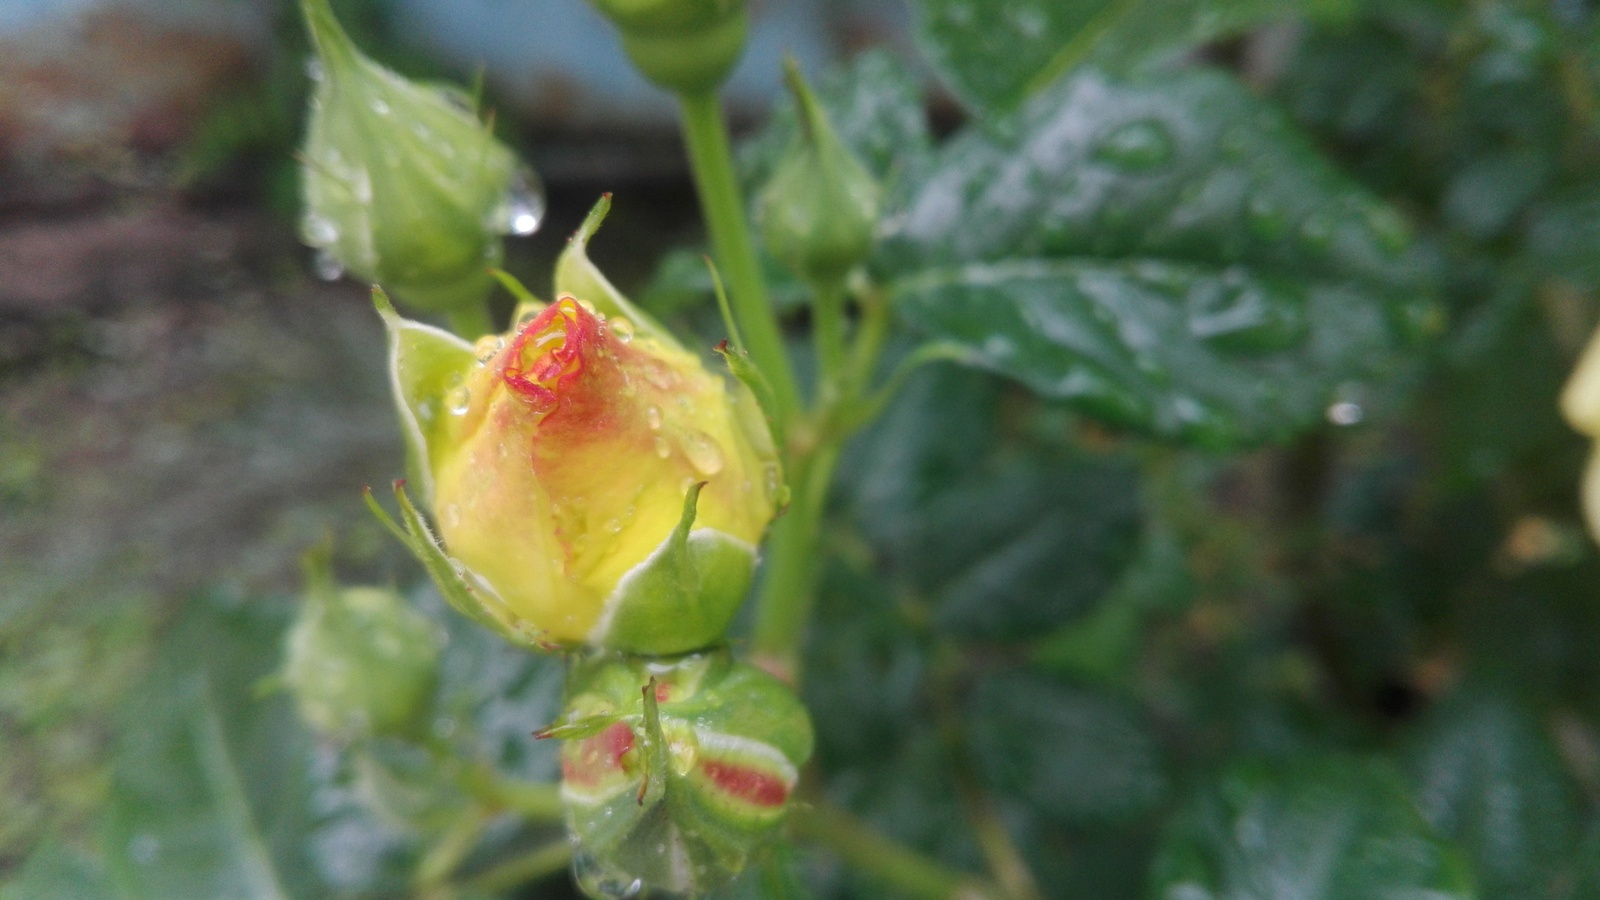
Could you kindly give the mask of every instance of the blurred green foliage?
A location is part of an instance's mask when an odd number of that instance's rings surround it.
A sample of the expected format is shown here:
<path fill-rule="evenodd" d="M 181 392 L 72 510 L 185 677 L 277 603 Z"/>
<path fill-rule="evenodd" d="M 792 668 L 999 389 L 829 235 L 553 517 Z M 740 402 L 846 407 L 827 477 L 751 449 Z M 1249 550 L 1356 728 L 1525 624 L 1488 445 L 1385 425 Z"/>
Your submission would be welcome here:
<path fill-rule="evenodd" d="M 957 110 L 946 107 L 937 140 L 911 64 L 875 50 L 819 80 L 819 96 L 844 141 L 889 188 L 870 284 L 892 297 L 905 332 L 956 340 L 974 365 L 922 371 L 841 464 L 803 690 L 819 732 L 810 788 L 900 842 L 950 865 L 1051 897 L 1270 898 L 1600 898 L 1600 562 L 1574 503 L 1584 443 L 1559 422 L 1554 398 L 1600 307 L 1600 12 L 1580 0 L 1354 0 L 1267 4 L 1243 0 L 922 0 L 914 5 L 918 48 Z M 95 664 L 144 670 L 111 726 L 87 725 L 0 755 L 4 778 L 48 778 L 90 828 L 15 812 L 0 822 L 0 849 L 24 848 L 0 896 L 392 896 L 459 818 L 502 811 L 451 791 L 431 760 L 311 739 L 277 696 L 255 700 L 249 686 L 274 668 L 282 604 L 199 597 L 145 650 L 150 622 L 118 620 Z M 555 716 L 560 665 L 504 647 L 421 592 L 417 600 L 450 627 L 434 729 L 451 753 L 541 781 L 555 777 L 553 752 L 526 735 Z M 89 652 L 82 645 L 18 659 L 0 642 L 0 715 L 27 725 L 113 700 L 64 688 Z M 733 896 L 895 896 L 892 889 L 807 844 L 779 847 Z M 676 320 L 705 296 L 704 271 L 683 254 L 668 256 L 646 299 Z M 780 109 L 741 155 L 747 186 L 759 189 L 795 128 L 793 109 Z M 463 866 L 482 872 L 551 835 L 501 816 Z M 76 743 L 113 732 L 110 768 L 74 768 Z"/>

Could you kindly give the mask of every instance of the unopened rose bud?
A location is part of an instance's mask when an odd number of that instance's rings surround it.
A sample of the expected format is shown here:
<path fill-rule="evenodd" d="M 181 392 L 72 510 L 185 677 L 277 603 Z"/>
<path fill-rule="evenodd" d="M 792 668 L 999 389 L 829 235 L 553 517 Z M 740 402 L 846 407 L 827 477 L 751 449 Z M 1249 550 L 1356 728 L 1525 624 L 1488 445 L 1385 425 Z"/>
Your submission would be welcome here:
<path fill-rule="evenodd" d="M 757 212 L 764 243 L 771 254 L 807 281 L 830 283 L 838 280 L 871 254 L 881 201 L 881 187 L 839 138 L 827 116 L 791 60 L 787 76 L 797 104 L 800 132 L 783 155 L 759 198 Z"/>
<path fill-rule="evenodd" d="M 1560 402 L 1563 415 L 1574 429 L 1597 442 L 1592 451 L 1583 476 L 1580 492 L 1581 504 L 1591 535 L 1600 542 L 1600 330 L 1597 330 L 1580 356 L 1579 360 L 1563 391 Z"/>
<path fill-rule="evenodd" d="M 302 0 L 302 7 L 316 53 L 317 72 L 303 152 L 302 181 L 304 207 L 300 236 L 335 266 L 391 290 L 411 305 L 438 313 L 480 303 L 492 287 L 488 270 L 503 257 L 502 234 L 533 232 L 544 210 L 538 181 L 470 110 L 457 91 L 407 80 L 361 54 L 341 28 L 326 0 Z"/>
<path fill-rule="evenodd" d="M 783 817 L 814 742 L 810 718 L 791 688 L 757 668 L 732 661 L 723 649 L 667 661 L 601 657 L 582 662 L 570 675 L 565 718 L 542 736 L 564 737 L 562 793 L 579 856 L 579 877 L 698 896 L 738 874 L 752 854 L 766 844 Z"/>
<path fill-rule="evenodd" d="M 783 488 L 769 429 L 748 390 L 712 372 L 655 324 L 630 318 L 620 296 L 600 299 L 610 315 L 569 294 L 519 322 L 509 334 L 485 337 L 474 347 L 444 332 L 386 313 L 402 418 L 443 545 L 469 596 L 504 635 L 535 635 L 545 643 L 604 647 L 644 654 L 673 654 L 704 648 L 720 639 L 749 588 L 758 544 Z"/>
<path fill-rule="evenodd" d="M 439 642 L 434 623 L 411 608 L 395 591 L 371 587 L 341 588 L 333 582 L 326 557 L 313 552 L 308 558 L 309 585 L 298 615 L 287 634 L 281 681 L 293 693 L 303 719 L 320 731 L 347 738 L 408 734 L 427 718 L 435 683 Z"/>
<path fill-rule="evenodd" d="M 594 6 L 619 28 L 625 50 L 639 72 L 664 89 L 680 92 L 704 92 L 715 88 L 724 81 L 743 51 L 748 25 L 744 0 L 592 0 Z"/>

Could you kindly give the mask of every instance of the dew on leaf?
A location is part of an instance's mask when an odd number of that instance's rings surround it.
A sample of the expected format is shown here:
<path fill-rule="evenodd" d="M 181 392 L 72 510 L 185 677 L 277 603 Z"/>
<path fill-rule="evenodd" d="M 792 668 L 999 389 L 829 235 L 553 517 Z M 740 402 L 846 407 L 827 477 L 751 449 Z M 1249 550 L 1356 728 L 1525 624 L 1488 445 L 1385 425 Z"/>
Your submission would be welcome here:
<path fill-rule="evenodd" d="M 1156 120 L 1141 120 L 1122 125 L 1111 131 L 1101 142 L 1095 153 L 1097 158 L 1131 170 L 1145 170 L 1168 163 L 1175 153 L 1175 144 L 1172 134 L 1166 125 Z"/>

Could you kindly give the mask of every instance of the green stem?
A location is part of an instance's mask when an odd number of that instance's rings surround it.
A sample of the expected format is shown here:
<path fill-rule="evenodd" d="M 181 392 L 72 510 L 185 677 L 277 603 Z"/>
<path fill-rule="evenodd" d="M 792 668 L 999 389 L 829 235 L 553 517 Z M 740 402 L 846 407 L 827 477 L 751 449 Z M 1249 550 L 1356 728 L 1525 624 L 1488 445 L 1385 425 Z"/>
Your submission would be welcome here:
<path fill-rule="evenodd" d="M 468 303 L 465 302 L 451 307 L 447 313 L 447 320 L 450 330 L 466 340 L 471 341 L 496 331 L 489 310 L 487 298 Z"/>
<path fill-rule="evenodd" d="M 978 877 L 948 869 L 886 838 L 843 810 L 829 806 L 799 806 L 791 813 L 790 822 L 798 836 L 829 846 L 846 863 L 883 881 L 908 895 L 933 900 L 976 900 L 1000 896 L 995 889 Z"/>
<path fill-rule="evenodd" d="M 474 797 L 498 810 L 512 812 L 527 820 L 538 822 L 561 822 L 566 815 L 558 786 L 550 783 L 532 782 L 503 777 L 491 766 L 481 765 L 467 768 L 461 775 L 463 787 Z"/>
<path fill-rule="evenodd" d="M 565 869 L 571 861 L 572 849 L 570 842 L 563 839 L 538 848 L 500 864 L 466 881 L 463 886 L 471 892 L 485 894 L 499 894 L 524 884 L 550 876 Z"/>
<path fill-rule="evenodd" d="M 752 658 L 757 664 L 790 683 L 798 683 L 804 631 L 814 603 L 816 579 L 819 568 L 819 534 L 832 475 L 839 453 L 839 441 L 831 440 L 817 446 L 808 454 L 798 455 L 790 473 L 791 501 L 787 512 L 775 522 L 769 543 L 769 554 L 758 600 L 751 646 Z"/>
<path fill-rule="evenodd" d="M 424 855 L 418 865 L 416 879 L 419 887 L 428 887 L 440 884 L 453 872 L 474 848 L 489 818 L 476 808 L 469 808 L 451 823 Z"/>
<path fill-rule="evenodd" d="M 727 132 L 715 92 L 678 94 L 685 141 L 714 255 L 731 288 L 732 305 L 751 358 L 772 385 L 782 419 L 789 419 L 800 405 L 796 382 L 768 296 L 746 222 L 741 194 L 735 177 Z"/>
<path fill-rule="evenodd" d="M 880 288 L 870 287 L 858 295 L 861 316 L 854 343 L 851 348 L 850 371 L 851 384 L 850 393 L 852 397 L 859 396 L 870 382 L 875 371 L 882 348 L 887 336 L 891 318 L 888 300 Z"/>
<path fill-rule="evenodd" d="M 842 284 L 817 284 L 812 309 L 813 337 L 818 364 L 817 395 L 820 404 L 825 406 L 837 401 L 847 386 L 842 382 L 849 377 L 845 336 L 846 327 L 844 310 L 845 300 Z"/>

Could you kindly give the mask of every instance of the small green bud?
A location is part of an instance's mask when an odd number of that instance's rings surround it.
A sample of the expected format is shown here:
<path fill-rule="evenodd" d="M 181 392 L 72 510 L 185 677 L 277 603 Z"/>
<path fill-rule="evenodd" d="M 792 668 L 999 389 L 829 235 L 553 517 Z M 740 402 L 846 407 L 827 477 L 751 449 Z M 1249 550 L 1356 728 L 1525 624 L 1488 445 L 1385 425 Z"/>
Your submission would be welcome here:
<path fill-rule="evenodd" d="M 502 234 L 531 234 L 543 213 L 542 189 L 535 178 L 471 111 L 471 102 L 453 89 L 409 81 L 361 54 L 340 26 L 326 0 L 302 0 L 302 8 L 317 55 L 302 169 L 304 211 L 300 229 L 303 241 L 319 250 L 319 264 L 328 278 L 345 269 L 370 282 L 380 283 L 417 308 L 440 312 L 480 303 L 493 286 L 488 270 L 503 258 Z"/>
<path fill-rule="evenodd" d="M 797 101 L 800 131 L 778 163 L 758 202 L 757 214 L 763 238 L 769 252 L 808 282 L 837 282 L 871 253 L 881 200 L 881 187 L 839 138 L 827 116 L 791 59 L 787 64 L 787 77 Z"/>
<path fill-rule="evenodd" d="M 295 695 L 302 718 L 319 730 L 346 738 L 407 734 L 419 726 L 428 715 L 435 683 L 439 641 L 434 623 L 409 607 L 395 591 L 369 587 L 340 588 L 333 582 L 326 550 L 317 550 L 307 555 L 308 588 L 298 616 L 287 633 L 281 682 Z"/>
<path fill-rule="evenodd" d="M 742 53 L 749 27 L 744 0 L 591 0 L 596 8 L 619 28 L 625 50 L 640 73 L 659 86 L 675 92 L 697 93 L 715 89 L 724 81 Z"/>
<path fill-rule="evenodd" d="M 541 735 L 564 737 L 562 794 L 577 847 L 576 870 L 587 891 L 604 895 L 608 886 L 637 884 L 650 889 L 697 895 L 729 881 L 768 840 L 783 816 L 814 742 L 810 718 L 791 688 L 758 668 L 733 661 L 724 648 L 671 659 L 599 656 L 582 661 L 570 675 L 565 719 Z"/>

